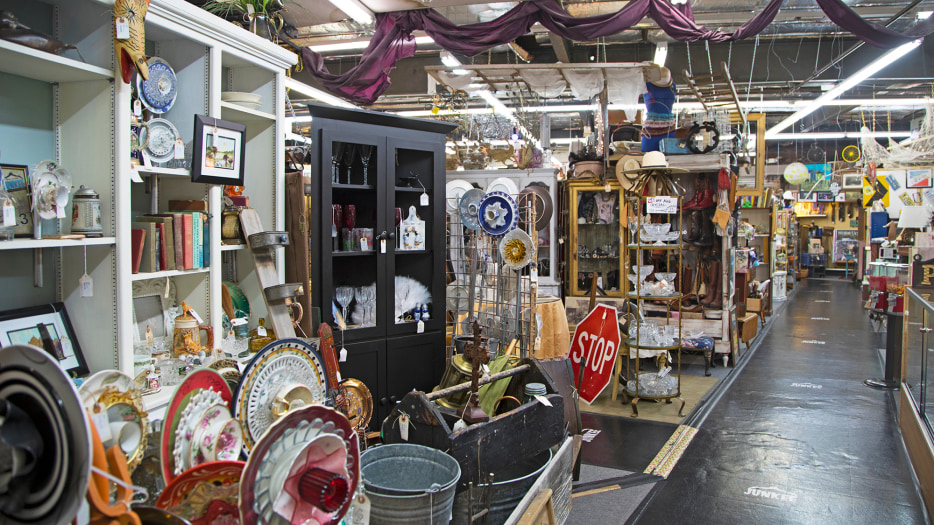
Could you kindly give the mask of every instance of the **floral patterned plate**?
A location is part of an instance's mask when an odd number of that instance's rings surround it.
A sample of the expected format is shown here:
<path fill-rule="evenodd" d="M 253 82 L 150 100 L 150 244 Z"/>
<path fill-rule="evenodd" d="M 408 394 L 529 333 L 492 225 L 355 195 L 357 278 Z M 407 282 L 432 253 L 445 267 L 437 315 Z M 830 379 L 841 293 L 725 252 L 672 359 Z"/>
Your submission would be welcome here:
<path fill-rule="evenodd" d="M 234 525 L 240 523 L 240 514 L 237 506 L 240 482 L 245 463 L 237 461 L 215 461 L 193 467 L 174 479 L 167 486 L 156 502 L 156 507 L 170 511 L 188 520 L 194 525 L 204 525 L 219 523 Z"/>

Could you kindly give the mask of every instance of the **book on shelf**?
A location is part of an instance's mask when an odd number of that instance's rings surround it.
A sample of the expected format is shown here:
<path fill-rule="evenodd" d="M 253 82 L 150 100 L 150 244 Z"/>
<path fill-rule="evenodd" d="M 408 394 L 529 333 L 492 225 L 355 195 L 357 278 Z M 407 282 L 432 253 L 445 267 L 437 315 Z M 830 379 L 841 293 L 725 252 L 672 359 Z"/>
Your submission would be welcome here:
<path fill-rule="evenodd" d="M 176 255 L 175 226 L 174 216 L 167 214 L 143 215 L 137 218 L 137 222 L 152 222 L 158 224 L 161 228 L 162 241 L 160 243 L 160 248 L 162 252 L 159 259 L 161 269 L 166 270 L 174 270 L 178 268 Z"/>
<path fill-rule="evenodd" d="M 139 268 L 139 272 L 144 273 L 149 273 L 158 271 L 157 246 L 157 234 L 156 223 L 148 222 L 138 222 L 133 224 L 133 229 L 144 230 L 144 237 L 141 248 L 141 252 Z"/>
<path fill-rule="evenodd" d="M 173 213 L 179 213 L 185 217 L 185 242 L 188 243 L 188 238 L 190 235 L 191 243 L 191 266 L 187 266 L 187 254 L 186 257 L 186 268 L 195 269 L 207 266 L 204 259 L 205 250 L 208 245 L 205 232 L 206 224 L 208 221 L 208 214 L 198 211 L 176 211 Z"/>
<path fill-rule="evenodd" d="M 132 248 L 132 274 L 139 274 L 143 253 L 143 249 L 146 235 L 146 229 L 137 229 L 135 228 L 131 230 Z"/>

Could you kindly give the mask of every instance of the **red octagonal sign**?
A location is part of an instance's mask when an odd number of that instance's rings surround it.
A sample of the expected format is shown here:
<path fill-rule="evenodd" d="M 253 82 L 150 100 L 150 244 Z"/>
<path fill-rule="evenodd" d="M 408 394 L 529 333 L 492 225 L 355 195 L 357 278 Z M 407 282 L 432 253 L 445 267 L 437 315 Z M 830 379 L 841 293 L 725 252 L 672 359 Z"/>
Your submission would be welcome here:
<path fill-rule="evenodd" d="M 614 307 L 598 304 L 594 310 L 576 327 L 568 355 L 572 361 L 575 384 L 580 376 L 580 368 L 582 361 L 585 365 L 581 382 L 578 388 L 581 399 L 591 405 L 609 383 L 612 377 L 617 353 L 621 340 L 616 310 Z"/>

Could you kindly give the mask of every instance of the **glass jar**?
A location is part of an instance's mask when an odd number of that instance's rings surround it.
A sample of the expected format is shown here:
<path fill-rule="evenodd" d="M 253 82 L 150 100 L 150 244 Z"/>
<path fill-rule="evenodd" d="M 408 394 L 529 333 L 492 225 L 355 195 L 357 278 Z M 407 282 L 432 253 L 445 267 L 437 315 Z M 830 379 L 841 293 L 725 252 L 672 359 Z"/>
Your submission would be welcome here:
<path fill-rule="evenodd" d="M 275 335 L 271 328 L 265 327 L 265 318 L 260 318 L 258 322 L 258 326 L 250 332 L 250 339 L 249 348 L 251 353 L 257 352 L 268 344 L 273 342 L 276 340 Z"/>

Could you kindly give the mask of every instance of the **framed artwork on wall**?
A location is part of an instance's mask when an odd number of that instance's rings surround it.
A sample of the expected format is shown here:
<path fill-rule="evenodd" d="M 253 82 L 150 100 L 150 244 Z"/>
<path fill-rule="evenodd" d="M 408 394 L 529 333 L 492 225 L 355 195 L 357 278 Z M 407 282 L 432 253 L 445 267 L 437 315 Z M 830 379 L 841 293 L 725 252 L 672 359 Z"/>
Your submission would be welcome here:
<path fill-rule="evenodd" d="M 928 188 L 932 187 L 932 168 L 925 168 L 923 169 L 911 169 L 907 170 L 907 188 Z"/>
<path fill-rule="evenodd" d="M 0 347 L 15 345 L 31 345 L 45 349 L 57 359 L 60 366 L 68 373 L 75 376 L 87 375 L 88 370 L 84 357 L 63 303 L 55 303 L 0 312 Z"/>
<path fill-rule="evenodd" d="M 28 178 L 28 167 L 24 165 L 0 164 L 0 173 L 2 173 L 2 183 L 4 188 L 13 200 L 17 223 L 14 229 L 14 236 L 31 236 L 33 232 L 33 220 L 31 208 L 31 196 Z"/>
<path fill-rule="evenodd" d="M 194 130 L 193 153 L 191 176 L 192 182 L 244 186 L 245 170 L 244 156 L 245 152 L 245 125 L 201 115 L 194 115 Z"/>

